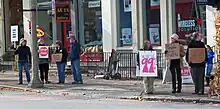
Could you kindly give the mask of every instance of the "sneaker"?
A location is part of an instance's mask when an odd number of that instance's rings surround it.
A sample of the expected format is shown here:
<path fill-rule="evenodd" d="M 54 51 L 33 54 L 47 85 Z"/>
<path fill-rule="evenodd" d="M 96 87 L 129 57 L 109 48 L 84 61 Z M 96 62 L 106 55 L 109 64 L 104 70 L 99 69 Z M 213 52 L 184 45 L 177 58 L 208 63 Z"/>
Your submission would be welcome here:
<path fill-rule="evenodd" d="M 79 81 L 78 84 L 83 84 L 83 82 L 81 81 Z"/>
<path fill-rule="evenodd" d="M 72 84 L 78 84 L 78 82 L 72 82 Z"/>
<path fill-rule="evenodd" d="M 181 93 L 181 90 L 177 90 L 177 93 Z"/>
<path fill-rule="evenodd" d="M 173 90 L 172 93 L 176 93 L 176 90 Z"/>
<path fill-rule="evenodd" d="M 24 83 L 21 82 L 19 83 L 18 84 L 18 85 L 22 85 Z"/>

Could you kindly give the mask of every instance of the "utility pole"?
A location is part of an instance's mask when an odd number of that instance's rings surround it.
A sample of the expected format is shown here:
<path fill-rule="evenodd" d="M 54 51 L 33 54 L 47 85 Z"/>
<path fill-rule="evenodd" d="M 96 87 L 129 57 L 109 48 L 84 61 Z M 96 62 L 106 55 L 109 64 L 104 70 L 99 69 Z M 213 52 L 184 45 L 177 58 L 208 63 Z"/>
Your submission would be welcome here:
<path fill-rule="evenodd" d="M 32 26 L 31 30 L 31 34 L 32 38 L 31 36 L 32 50 L 31 48 L 32 54 L 32 77 L 30 85 L 31 88 L 42 88 L 43 86 L 42 82 L 40 80 L 38 70 L 38 57 L 37 42 L 36 27 L 36 11 L 38 10 L 35 10 L 31 11 L 31 22 L 32 22 L 31 26 Z M 37 4 L 37 0 L 31 0 L 31 7 L 32 9 L 36 9 Z"/>
<path fill-rule="evenodd" d="M 57 27 L 55 13 L 55 1 L 57 0 L 52 0 L 52 28 L 53 36 L 52 34 L 53 38 L 53 43 L 55 43 L 57 39 Z"/>

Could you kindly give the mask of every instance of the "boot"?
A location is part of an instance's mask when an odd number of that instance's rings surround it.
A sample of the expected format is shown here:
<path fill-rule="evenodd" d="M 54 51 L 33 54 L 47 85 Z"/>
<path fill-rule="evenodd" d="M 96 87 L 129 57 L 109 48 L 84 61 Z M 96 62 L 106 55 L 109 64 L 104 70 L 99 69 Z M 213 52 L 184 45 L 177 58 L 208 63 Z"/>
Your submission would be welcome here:
<path fill-rule="evenodd" d="M 206 77 L 206 86 L 209 86 L 210 80 L 210 78 L 208 77 Z"/>

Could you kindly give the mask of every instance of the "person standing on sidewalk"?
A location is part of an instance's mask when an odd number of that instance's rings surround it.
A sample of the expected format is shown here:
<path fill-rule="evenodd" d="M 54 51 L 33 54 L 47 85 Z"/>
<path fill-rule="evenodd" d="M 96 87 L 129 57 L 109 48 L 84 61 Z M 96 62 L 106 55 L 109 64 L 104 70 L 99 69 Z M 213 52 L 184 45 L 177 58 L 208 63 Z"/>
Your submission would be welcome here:
<path fill-rule="evenodd" d="M 206 65 L 206 75 L 205 73 L 206 81 L 206 86 L 209 86 L 211 73 L 213 68 L 213 62 L 214 54 L 215 54 L 212 49 L 209 45 L 205 46 L 207 47 L 207 53 L 208 59 Z"/>
<path fill-rule="evenodd" d="M 204 93 L 204 83 L 205 71 L 205 67 L 207 59 L 207 52 L 206 50 L 204 55 L 205 59 L 203 62 L 199 63 L 191 63 L 189 59 L 189 49 L 192 48 L 202 48 L 206 49 L 205 44 L 201 41 L 202 39 L 202 34 L 197 32 L 196 32 L 194 33 L 193 34 L 193 40 L 189 43 L 186 56 L 186 60 L 189 64 L 191 68 L 192 75 L 193 81 L 195 85 L 195 92 L 193 94 L 203 95 Z"/>
<path fill-rule="evenodd" d="M 64 84 L 65 82 L 65 68 L 67 61 L 67 55 L 68 57 L 67 50 L 62 46 L 62 42 L 58 40 L 57 42 L 56 40 L 56 45 L 55 54 L 60 53 L 62 54 L 62 57 L 61 62 L 57 62 L 56 65 L 57 63 L 58 77 L 58 84 Z"/>
<path fill-rule="evenodd" d="M 39 58 L 39 63 L 40 77 L 41 80 L 44 84 L 44 82 L 48 84 L 49 83 L 48 79 L 49 65 L 49 57 L 47 58 Z M 38 46 L 45 46 L 45 43 L 43 39 L 39 39 L 38 42 Z"/>
<path fill-rule="evenodd" d="M 73 75 L 74 82 L 71 83 L 73 84 L 83 84 L 82 75 L 81 76 L 80 61 L 80 52 L 81 50 L 80 45 L 75 38 L 75 36 L 71 36 L 69 37 L 70 45 L 70 53 L 71 67 L 71 71 Z"/>
<path fill-rule="evenodd" d="M 181 73 L 181 69 L 183 66 L 182 58 L 185 56 L 184 47 L 183 48 L 182 44 L 179 43 L 179 36 L 176 34 L 174 34 L 170 37 L 171 43 L 178 43 L 180 46 L 180 58 L 178 59 L 174 59 L 170 60 L 170 69 L 172 77 L 172 89 L 173 89 L 172 93 L 181 93 L 182 87 L 182 82 Z M 176 91 L 176 89 L 176 78 L 177 76 L 178 86 Z"/>
<path fill-rule="evenodd" d="M 144 87 L 145 91 L 145 93 L 149 94 L 153 94 L 154 88 L 154 79 L 156 78 L 152 77 L 144 77 L 143 80 Z M 144 43 L 144 49 L 142 50 L 147 51 L 153 51 L 151 44 L 151 42 L 147 40 L 145 40 Z M 139 53 L 137 55 L 137 65 L 140 69 L 140 64 Z"/>
<path fill-rule="evenodd" d="M 14 54 L 17 55 L 18 55 L 18 62 L 19 78 L 19 84 L 23 84 L 23 78 L 22 80 L 23 75 L 22 74 L 23 68 L 24 66 L 24 70 L 26 74 L 27 81 L 29 84 L 31 80 L 30 77 L 30 73 L 28 68 L 28 64 L 31 63 L 31 53 L 30 49 L 27 45 L 26 46 L 27 42 L 23 37 L 21 40 L 20 38 L 20 46 L 15 50 Z"/>

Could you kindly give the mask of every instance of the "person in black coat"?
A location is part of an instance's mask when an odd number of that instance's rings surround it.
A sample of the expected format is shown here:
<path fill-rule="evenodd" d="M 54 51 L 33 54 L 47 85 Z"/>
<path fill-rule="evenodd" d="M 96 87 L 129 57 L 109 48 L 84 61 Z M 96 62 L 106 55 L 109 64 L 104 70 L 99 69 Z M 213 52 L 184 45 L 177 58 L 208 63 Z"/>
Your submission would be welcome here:
<path fill-rule="evenodd" d="M 62 58 L 60 62 L 56 62 L 57 66 L 58 74 L 58 80 L 59 78 L 58 84 L 62 84 L 65 83 L 65 69 L 67 61 L 67 57 L 68 55 L 67 51 L 62 45 L 61 41 L 56 41 L 56 45 L 55 54 L 61 53 L 62 54 Z"/>
<path fill-rule="evenodd" d="M 186 60 L 189 64 L 191 68 L 192 75 L 193 81 L 195 85 L 195 92 L 193 94 L 203 95 L 204 93 L 204 83 L 205 71 L 205 67 L 207 59 L 207 52 L 205 49 L 205 53 L 200 55 L 204 55 L 205 59 L 203 62 L 199 63 L 194 63 L 190 62 L 189 57 L 189 49 L 192 48 L 202 48 L 206 49 L 205 44 L 201 41 L 202 39 L 202 34 L 197 32 L 195 32 L 194 34 L 193 32 L 194 38 L 194 39 L 189 43 L 186 55 Z"/>

